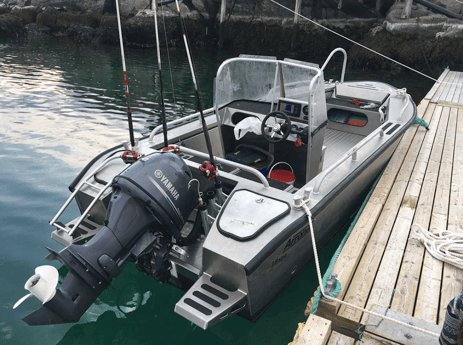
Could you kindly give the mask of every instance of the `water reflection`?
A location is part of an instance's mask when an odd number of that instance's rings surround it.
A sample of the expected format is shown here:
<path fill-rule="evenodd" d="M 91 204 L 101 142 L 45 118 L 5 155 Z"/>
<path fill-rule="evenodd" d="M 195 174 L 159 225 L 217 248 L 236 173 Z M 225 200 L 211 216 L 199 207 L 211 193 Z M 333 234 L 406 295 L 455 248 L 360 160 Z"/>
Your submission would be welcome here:
<path fill-rule="evenodd" d="M 67 41 L 48 50 L 46 46 L 36 45 L 28 45 L 17 48 L 14 44 L 1 46 L 0 63 L 0 93 L 4 106 L 0 123 L 3 129 L 0 140 L 15 143 L 20 143 L 36 147 L 39 152 L 50 154 L 72 165 L 81 166 L 98 153 L 128 138 L 126 114 L 126 103 L 123 91 L 121 65 L 120 58 L 115 48 L 89 48 L 72 45 Z M 129 85 L 131 94 L 131 106 L 134 122 L 134 129 L 137 135 L 160 124 L 159 93 L 159 84 L 153 51 L 144 51 L 140 54 L 136 51 L 130 57 L 128 64 Z M 172 59 L 179 60 L 172 63 L 173 69 L 172 73 L 165 73 L 166 101 L 166 110 L 168 119 L 174 119 L 196 111 L 192 88 L 188 67 L 181 54 L 171 55 Z M 209 72 L 212 77 L 207 81 L 212 84 L 213 73 Z M 207 86 L 205 90 L 211 90 L 211 86 Z M 209 97 L 205 102 L 210 104 Z"/>

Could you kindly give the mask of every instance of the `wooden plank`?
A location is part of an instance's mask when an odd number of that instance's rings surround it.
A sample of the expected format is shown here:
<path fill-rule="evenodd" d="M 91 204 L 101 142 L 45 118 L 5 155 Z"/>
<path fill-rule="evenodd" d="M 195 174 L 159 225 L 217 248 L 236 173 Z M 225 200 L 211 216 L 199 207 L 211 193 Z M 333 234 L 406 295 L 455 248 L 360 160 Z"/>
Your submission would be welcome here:
<path fill-rule="evenodd" d="M 453 98 L 457 88 L 457 86 L 459 82 L 460 76 L 460 72 L 452 72 L 454 73 L 454 77 L 453 82 L 448 86 L 450 86 L 448 94 L 444 100 L 447 102 L 453 101 L 452 100 Z"/>
<path fill-rule="evenodd" d="M 336 306 L 330 305 L 325 305 L 326 301 L 320 300 L 319 308 L 317 314 L 319 316 L 328 319 L 332 322 L 332 330 L 336 331 L 349 337 L 356 339 L 358 338 L 357 330 L 361 327 L 360 322 L 356 321 L 342 317 L 335 313 L 334 310 Z"/>
<path fill-rule="evenodd" d="M 315 315 L 310 315 L 304 327 L 299 336 L 293 344 L 296 345 L 325 345 L 330 335 L 331 331 L 331 321 L 327 320 Z"/>
<path fill-rule="evenodd" d="M 441 326 L 418 319 L 402 313 L 396 312 L 384 307 L 376 307 L 372 310 L 379 314 L 388 316 L 390 318 L 419 328 L 421 330 L 416 330 L 376 316 L 370 315 L 369 316 L 366 321 L 365 331 L 378 336 L 383 337 L 401 344 L 413 345 L 432 344 L 437 344 L 442 328 Z"/>
<path fill-rule="evenodd" d="M 438 92 L 442 93 L 443 88 L 445 87 L 445 83 L 444 85 L 443 82 L 447 76 L 449 72 L 449 70 L 447 69 L 445 69 L 438 79 L 438 80 L 433 86 L 424 99 L 427 100 L 432 100 L 433 98 L 436 94 Z"/>
<path fill-rule="evenodd" d="M 408 184 L 393 227 L 375 279 L 369 296 L 366 309 L 371 309 L 375 306 L 389 306 L 394 293 L 395 284 L 400 268 L 410 230 L 421 188 L 421 184 L 416 181 L 413 177 L 417 176 L 416 172 L 424 169 L 424 165 L 417 164 L 414 168 L 412 178 L 412 182 Z M 365 323 L 365 319 L 369 316 L 364 314 L 362 323 Z M 434 132 L 436 132 L 436 126 L 434 126 Z"/>
<path fill-rule="evenodd" d="M 454 156 L 451 185 L 448 221 L 448 230 L 452 232 L 463 233 L 463 226 L 461 222 L 463 218 L 463 110 L 458 110 L 455 141 Z M 463 271 L 452 265 L 445 263 L 442 280 L 441 297 L 438 322 L 441 326 L 444 323 L 447 304 L 463 290 Z M 451 112 L 455 110 L 453 108 Z"/>
<path fill-rule="evenodd" d="M 463 86 L 462 89 L 460 93 L 459 101 L 458 102 L 459 104 L 463 104 Z"/>
<path fill-rule="evenodd" d="M 394 223 L 397 211 L 401 203 L 420 149 L 421 143 L 425 137 L 426 130 L 420 126 L 415 136 L 390 192 L 384 207 L 384 211 L 381 213 L 361 259 L 343 300 L 361 307 L 365 306 L 369 292 L 387 242 L 389 235 Z M 339 310 L 339 316 L 355 321 L 359 321 L 362 313 L 356 309 L 342 305 Z M 429 123 L 434 110 L 435 106 L 431 105 L 427 110 L 423 118 Z M 430 133 L 435 133 L 436 130 L 431 128 Z"/>
<path fill-rule="evenodd" d="M 443 84 L 444 88 L 440 91 L 436 92 L 435 96 L 433 97 L 432 102 L 436 102 L 445 100 L 446 96 L 447 96 L 451 86 L 455 77 L 455 72 L 451 71 L 450 71 L 447 76 L 443 82 Z"/>
<path fill-rule="evenodd" d="M 456 85 L 456 90 L 453 97 L 451 101 L 453 103 L 459 103 L 460 93 L 461 95 L 462 90 L 463 78 L 463 74 L 462 72 L 458 72 L 459 76 L 458 85 Z"/>
<path fill-rule="evenodd" d="M 442 107 L 436 107 L 429 133 L 425 139 L 416 163 L 414 171 L 410 181 L 414 188 L 421 189 L 414 217 L 413 222 L 427 228 L 429 224 L 433 199 L 435 193 L 439 163 L 443 148 L 445 130 L 448 117 L 442 116 Z M 413 312 L 424 252 L 422 244 L 414 238 L 408 240 L 404 256 L 391 306 L 392 310 L 411 315 Z"/>
<path fill-rule="evenodd" d="M 383 338 L 367 332 L 363 332 L 362 339 L 356 342 L 355 345 L 399 345 L 399 344 L 395 342 L 388 339 Z"/>
<path fill-rule="evenodd" d="M 333 331 L 327 344 L 328 345 L 353 345 L 355 341 L 355 339 L 348 337 L 342 334 L 335 331 Z"/>
<path fill-rule="evenodd" d="M 456 109 L 451 112 L 449 107 L 443 108 L 443 115 L 449 117 L 445 138 L 444 147 L 440 164 L 439 173 L 431 218 L 430 231 L 434 232 L 447 229 L 447 220 L 449 204 L 453 157 L 455 138 L 455 131 L 457 115 Z M 415 310 L 415 316 L 423 320 L 430 322 L 437 323 L 443 267 L 443 262 L 435 258 L 426 250 L 422 270 L 420 283 Z"/>
<path fill-rule="evenodd" d="M 407 154 L 411 143 L 419 127 L 414 125 L 408 129 L 397 148 L 369 200 L 344 246 L 332 271 L 338 274 L 338 279 L 341 283 L 342 289 L 340 293 L 337 297 L 342 300 L 346 292 L 350 281 L 359 262 L 367 242 L 375 225 L 392 188 L 392 186 Z M 429 104 L 429 100 L 424 100 L 418 105 L 417 116 L 429 121 L 432 111 L 426 112 Z M 323 303 L 333 305 L 332 309 L 334 314 L 338 311 L 340 305 L 335 302 Z M 420 128 L 420 136 L 424 136 L 425 129 Z"/>
<path fill-rule="evenodd" d="M 458 104 L 451 102 L 440 101 L 435 104 L 438 106 L 446 107 L 445 106 L 451 107 L 457 109 L 463 109 L 463 104 Z"/>
<path fill-rule="evenodd" d="M 424 100 L 431 100 L 440 86 L 442 86 L 442 82 L 445 78 L 447 75 L 449 71 L 448 69 L 445 69 L 438 79 L 438 80 L 433 86 L 424 98 Z"/>

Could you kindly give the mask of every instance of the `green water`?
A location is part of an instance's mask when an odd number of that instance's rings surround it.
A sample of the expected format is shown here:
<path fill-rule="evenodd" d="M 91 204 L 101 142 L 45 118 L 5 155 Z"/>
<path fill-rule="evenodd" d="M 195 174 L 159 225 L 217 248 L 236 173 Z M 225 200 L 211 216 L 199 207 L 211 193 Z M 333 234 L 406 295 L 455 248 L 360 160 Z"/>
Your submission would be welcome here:
<path fill-rule="evenodd" d="M 51 228 L 48 223 L 69 195 L 67 187 L 84 165 L 99 152 L 128 139 L 120 55 L 117 47 L 98 47 L 77 45 L 64 39 L 56 39 L 45 42 L 26 42 L 0 41 L 0 157 L 0 344 L 281 344 L 291 341 L 298 323 L 306 319 L 302 312 L 317 286 L 314 262 L 310 264 L 270 307 L 257 322 L 251 323 L 238 317 L 232 317 L 206 331 L 202 330 L 173 312 L 174 306 L 184 292 L 167 285 L 161 285 L 153 279 L 138 272 L 132 264 L 128 264 L 113 284 L 116 289 L 105 291 L 77 324 L 33 327 L 28 326 L 20 319 L 40 306 L 37 300 L 29 299 L 14 311 L 12 305 L 27 292 L 23 288 L 25 282 L 33 273 L 36 266 L 45 264 L 46 246 L 59 250 L 61 246 L 50 239 Z M 159 124 L 159 96 L 155 50 L 128 49 L 126 56 L 132 107 L 137 135 Z M 194 112 L 196 103 L 186 58 L 183 51 L 170 51 L 173 81 L 165 58 L 163 64 L 164 81 L 168 116 L 171 120 Z M 218 67 L 223 60 L 243 52 L 194 51 L 198 77 L 205 107 L 212 106 L 212 82 Z M 345 79 L 376 79 L 401 87 L 407 87 L 417 102 L 422 98 L 432 83 L 418 76 L 370 71 L 352 71 Z M 326 267 L 343 235 L 341 231 L 321 253 L 322 268 Z M 334 62 L 326 71 L 326 77 L 338 79 L 341 72 Z M 173 82 L 175 91 L 170 88 Z M 76 211 L 75 205 L 70 211 Z"/>

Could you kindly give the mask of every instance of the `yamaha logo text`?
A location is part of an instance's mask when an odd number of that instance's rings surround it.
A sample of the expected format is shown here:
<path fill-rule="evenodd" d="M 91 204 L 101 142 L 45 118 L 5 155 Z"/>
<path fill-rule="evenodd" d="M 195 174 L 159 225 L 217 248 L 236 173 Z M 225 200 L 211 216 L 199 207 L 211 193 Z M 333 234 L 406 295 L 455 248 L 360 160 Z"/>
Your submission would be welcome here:
<path fill-rule="evenodd" d="M 166 188 L 170 193 L 175 200 L 178 200 L 179 196 L 179 192 L 177 191 L 175 187 L 169 180 L 162 171 L 158 169 L 154 172 L 154 176 L 159 179 L 160 179 L 161 183 L 165 185 Z"/>

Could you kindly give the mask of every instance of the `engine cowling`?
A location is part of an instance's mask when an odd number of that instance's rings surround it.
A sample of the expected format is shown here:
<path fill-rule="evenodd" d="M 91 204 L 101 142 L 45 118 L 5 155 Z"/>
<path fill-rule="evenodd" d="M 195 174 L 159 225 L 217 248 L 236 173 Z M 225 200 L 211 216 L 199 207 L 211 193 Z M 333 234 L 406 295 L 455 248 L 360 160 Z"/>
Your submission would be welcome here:
<path fill-rule="evenodd" d="M 120 274 L 120 270 L 126 261 L 135 256 L 133 249 L 137 246 L 136 253 L 142 252 L 140 245 L 145 247 L 154 244 L 145 238 L 147 233 L 161 232 L 165 238 L 181 240 L 181 230 L 187 219 L 197 202 L 197 196 L 194 188 L 189 188 L 192 172 L 181 158 L 171 153 L 160 153 L 138 161 L 122 174 L 114 178 L 112 185 L 112 194 L 107 212 L 105 226 L 88 242 L 82 245 L 72 244 L 63 249 L 59 253 L 47 248 L 50 252 L 46 259 L 60 261 L 69 268 L 69 272 L 54 297 L 22 320 L 31 325 L 38 325 L 76 322 L 110 283 L 116 277 Z"/>

